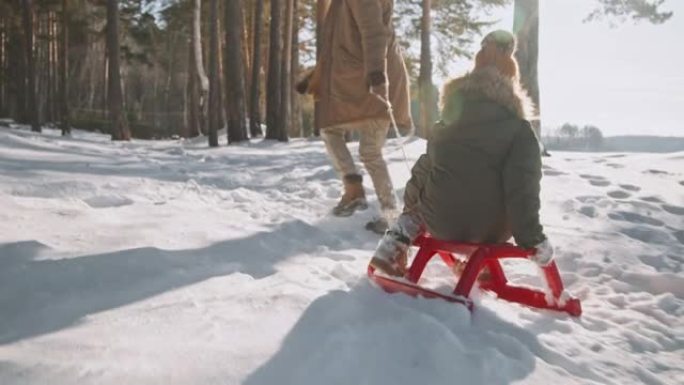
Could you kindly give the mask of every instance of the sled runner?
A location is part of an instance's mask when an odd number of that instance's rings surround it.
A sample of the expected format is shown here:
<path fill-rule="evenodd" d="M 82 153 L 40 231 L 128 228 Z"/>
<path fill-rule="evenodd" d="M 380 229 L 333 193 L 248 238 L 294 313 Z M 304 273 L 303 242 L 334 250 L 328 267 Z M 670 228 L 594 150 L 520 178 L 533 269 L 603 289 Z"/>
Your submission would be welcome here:
<path fill-rule="evenodd" d="M 527 250 L 508 244 L 475 244 L 446 242 L 435 239 L 427 235 L 421 235 L 414 243 L 419 250 L 404 278 L 397 278 L 376 274 L 373 267 L 368 266 L 368 277 L 386 291 L 392 293 L 399 292 L 414 296 L 422 296 L 428 298 L 439 298 L 452 302 L 464 304 L 472 311 L 473 304 L 469 296 L 472 288 L 482 270 L 488 268 L 491 278 L 480 282 L 480 288 L 495 293 L 498 298 L 536 308 L 562 311 L 574 316 L 580 316 L 582 312 L 580 300 L 570 297 L 565 290 L 555 261 L 541 269 L 542 279 L 547 285 L 546 291 L 512 285 L 508 283 L 499 260 L 507 258 L 527 258 L 533 254 L 535 250 Z M 466 255 L 467 262 L 452 294 L 440 293 L 417 284 L 428 262 L 433 256 L 438 255 L 452 270 L 457 261 L 454 254 Z"/>

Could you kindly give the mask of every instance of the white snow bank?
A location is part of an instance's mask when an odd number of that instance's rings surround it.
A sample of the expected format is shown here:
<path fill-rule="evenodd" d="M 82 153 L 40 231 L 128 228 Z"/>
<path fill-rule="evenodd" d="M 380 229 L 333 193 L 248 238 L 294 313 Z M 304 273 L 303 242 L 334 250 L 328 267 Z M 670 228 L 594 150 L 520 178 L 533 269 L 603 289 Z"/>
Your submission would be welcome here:
<path fill-rule="evenodd" d="M 0 383 L 5 384 L 362 384 L 684 384 L 684 154 L 609 154 L 555 153 L 544 161 L 542 217 L 567 288 L 583 300 L 584 315 L 577 320 L 558 313 L 526 309 L 477 292 L 475 313 L 445 302 L 384 294 L 365 279 L 365 266 L 378 238 L 362 230 L 374 209 L 341 220 L 328 214 L 342 186 L 329 164 L 322 142 L 300 139 L 288 144 L 259 142 L 208 150 L 201 140 L 112 143 L 107 136 L 76 131 L 72 138 L 61 138 L 55 129 L 37 135 L 24 130 L 0 128 Z M 410 173 L 395 139 L 386 150 L 393 179 L 401 191 Z M 511 281 L 538 286 L 535 266 L 521 262 L 505 265 Z M 425 271 L 439 288 L 449 290 L 450 276 L 436 264 Z M 408 157 L 414 162 L 424 149 L 424 141 L 407 142 Z"/>

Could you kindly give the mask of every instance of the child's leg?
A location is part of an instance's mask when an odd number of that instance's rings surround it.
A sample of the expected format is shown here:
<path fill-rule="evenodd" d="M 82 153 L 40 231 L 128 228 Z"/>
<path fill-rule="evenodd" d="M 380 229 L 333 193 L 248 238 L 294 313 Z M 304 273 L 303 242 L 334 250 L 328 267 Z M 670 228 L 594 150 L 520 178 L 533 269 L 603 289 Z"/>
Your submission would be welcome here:
<path fill-rule="evenodd" d="M 430 160 L 427 154 L 423 154 L 418 160 L 411 170 L 411 177 L 407 183 L 404 195 L 404 212 L 413 212 L 417 210 L 418 202 L 421 192 L 424 188 L 431 166 Z"/>
<path fill-rule="evenodd" d="M 416 238 L 419 235 L 424 231 L 424 225 L 419 216 L 413 213 L 404 211 L 398 218 L 381 239 L 371 260 L 370 265 L 388 275 L 401 276 L 406 272 L 407 258 L 408 248 Z"/>

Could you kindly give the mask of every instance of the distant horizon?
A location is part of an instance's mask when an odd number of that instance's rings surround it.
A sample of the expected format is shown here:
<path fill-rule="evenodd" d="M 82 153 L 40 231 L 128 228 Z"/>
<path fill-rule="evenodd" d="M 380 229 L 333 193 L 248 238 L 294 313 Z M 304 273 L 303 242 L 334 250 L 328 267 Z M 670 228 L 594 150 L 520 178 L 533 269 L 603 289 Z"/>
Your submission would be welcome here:
<path fill-rule="evenodd" d="M 593 125 L 599 128 L 605 136 L 650 135 L 673 137 L 684 137 L 684 52 L 674 46 L 676 36 L 684 36 L 684 1 L 666 1 L 661 9 L 674 12 L 672 18 L 661 26 L 643 22 L 636 24 L 630 20 L 610 26 L 608 21 L 582 22 L 597 4 L 594 0 L 554 0 L 540 2 L 540 31 L 539 76 L 541 92 L 542 127 L 554 129 L 566 123 L 582 126 Z M 473 65 L 469 59 L 458 59 L 452 66 L 447 77 L 435 76 L 436 85 L 440 88 L 445 79 L 463 75 Z M 492 18 L 500 20 L 491 29 L 512 29 L 512 5 L 493 11 Z"/>

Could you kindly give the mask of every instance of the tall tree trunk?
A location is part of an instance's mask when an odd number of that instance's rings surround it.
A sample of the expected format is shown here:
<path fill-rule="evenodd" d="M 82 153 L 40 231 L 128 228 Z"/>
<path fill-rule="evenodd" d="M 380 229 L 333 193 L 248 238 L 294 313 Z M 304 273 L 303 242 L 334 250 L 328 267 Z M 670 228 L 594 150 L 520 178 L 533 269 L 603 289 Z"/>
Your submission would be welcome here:
<path fill-rule="evenodd" d="M 281 6 L 281 0 L 271 0 L 271 17 L 269 49 L 269 60 L 267 86 L 267 128 L 266 139 L 280 139 L 283 135 L 278 131 L 281 127 L 282 109 L 281 96 L 281 42 L 282 38 L 281 27 L 281 19 L 282 15 Z"/>
<path fill-rule="evenodd" d="M 173 111 L 172 104 L 172 90 L 174 82 L 174 77 L 176 73 L 176 50 L 178 38 L 178 33 L 174 32 L 167 33 L 168 49 L 167 48 L 168 56 L 168 62 L 167 67 L 168 73 L 164 93 L 164 106 L 166 122 L 166 128 L 172 127 L 175 121 L 172 116 Z"/>
<path fill-rule="evenodd" d="M 437 108 L 433 82 L 432 81 L 432 69 L 433 67 L 431 53 L 431 0 L 422 0 L 422 7 L 421 30 L 421 44 L 420 71 L 418 80 L 419 90 L 420 121 L 419 125 L 420 129 L 419 135 L 426 139 L 430 137 L 432 125 L 436 119 L 436 112 Z"/>
<path fill-rule="evenodd" d="M 196 76 L 199 83 L 199 92 L 198 103 L 199 113 L 198 117 L 199 125 L 199 130 L 197 134 L 193 133 L 190 135 L 199 135 L 202 131 L 206 131 L 205 125 L 206 125 L 207 106 L 209 91 L 209 80 L 204 69 L 201 33 L 201 0 L 193 0 L 193 15 L 192 36 L 194 68 L 195 70 L 190 76 Z"/>
<path fill-rule="evenodd" d="M 218 20 L 219 16 L 218 11 L 218 0 L 210 0 L 210 19 L 209 68 L 209 105 L 208 109 L 209 119 L 209 133 L 208 138 L 210 147 L 218 147 L 218 132 L 221 119 L 220 96 L 219 61 L 219 43 Z"/>
<path fill-rule="evenodd" d="M 27 71 L 27 103 L 28 101 L 27 116 L 31 126 L 31 130 L 35 132 L 41 132 L 39 120 L 39 114 L 37 102 L 36 87 L 36 72 L 34 50 L 34 13 L 32 0 L 23 0 L 23 22 L 24 28 Z"/>
<path fill-rule="evenodd" d="M 65 136 L 71 134 L 70 122 L 69 99 L 68 59 L 69 48 L 68 43 L 68 27 L 69 23 L 68 6 L 68 0 L 62 0 L 61 35 L 60 73 L 60 99 L 61 119 L 60 124 L 62 135 Z"/>
<path fill-rule="evenodd" d="M 318 61 L 322 52 L 322 30 L 323 24 L 329 8 L 331 0 L 317 0 L 316 9 L 316 56 Z M 320 136 L 319 112 L 320 110 L 318 107 L 318 102 L 314 102 L 314 136 Z"/>
<path fill-rule="evenodd" d="M 0 116 L 8 116 L 7 90 L 9 81 L 8 71 L 9 69 L 7 57 L 7 39 L 8 35 L 7 16 L 0 16 Z"/>
<path fill-rule="evenodd" d="M 227 134 L 229 143 L 239 142 L 247 139 L 247 132 L 245 112 L 245 104 L 244 79 L 242 35 L 243 25 L 242 0 L 228 0 L 225 6 L 225 29 L 226 43 L 224 55 L 224 67 L 226 91 L 226 96 Z"/>
<path fill-rule="evenodd" d="M 48 11 L 46 14 L 46 31 L 45 35 L 46 41 L 46 52 L 47 76 L 46 111 L 46 122 L 54 122 L 56 113 L 54 107 L 55 93 L 55 75 L 54 46 L 54 42 L 55 38 L 54 33 L 54 24 L 52 12 Z"/>
<path fill-rule="evenodd" d="M 298 0 L 294 0 L 293 5 L 294 14 L 293 15 L 292 38 L 291 61 L 291 84 L 295 84 L 300 65 L 299 60 L 299 33 L 300 21 L 298 9 L 299 4 Z M 295 88 L 291 86 L 290 89 L 291 105 L 290 136 L 299 137 L 303 137 L 302 127 L 301 110 L 300 95 L 296 92 Z"/>
<path fill-rule="evenodd" d="M 538 52 L 539 30 L 539 0 L 515 0 L 514 9 L 514 22 L 513 29 L 517 36 L 517 49 L 515 55 L 519 65 L 522 86 L 527 90 L 537 109 L 537 114 L 541 116 L 540 95 L 538 80 Z M 541 119 L 534 119 L 531 123 L 539 138 L 541 138 Z"/>
<path fill-rule="evenodd" d="M 23 25 L 12 22 L 10 24 L 11 31 L 9 37 L 8 59 L 10 62 L 10 73 L 11 87 L 9 91 L 10 94 L 14 93 L 15 97 L 11 109 L 11 115 L 16 121 L 24 123 L 29 121 L 27 106 L 28 92 L 26 71 L 27 51 L 25 46 L 26 40 L 22 32 Z"/>
<path fill-rule="evenodd" d="M 0 16 L 0 116 L 6 116 L 7 111 L 6 109 L 7 105 L 6 100 L 6 92 L 8 80 L 7 72 L 6 49 L 6 37 L 7 33 L 5 16 Z"/>
<path fill-rule="evenodd" d="M 250 102 L 249 106 L 250 130 L 251 137 L 259 137 L 263 134 L 261 128 L 261 118 L 259 102 L 260 102 L 260 85 L 261 59 L 261 45 L 263 26 L 263 0 L 256 0 L 254 19 L 254 30 L 253 35 L 254 39 L 253 46 L 253 54 L 251 82 Z"/>
<path fill-rule="evenodd" d="M 251 45 L 251 5 L 250 7 L 251 2 L 245 2 L 241 1 L 241 13 L 242 27 L 240 32 L 242 48 L 243 75 L 244 91 L 245 96 L 244 98 L 245 116 L 246 120 L 248 116 L 248 106 L 250 99 L 249 91 L 250 92 L 249 78 L 251 79 L 251 63 L 253 55 L 251 53 L 252 48 Z M 249 138 L 248 125 L 245 123 L 245 137 Z"/>
<path fill-rule="evenodd" d="M 200 124 L 199 119 L 200 111 L 199 92 L 197 71 L 196 68 L 196 61 L 194 55 L 194 45 L 192 37 L 189 41 L 188 70 L 186 94 L 188 94 L 187 101 L 187 127 L 182 134 L 183 137 L 194 137 L 200 135 Z"/>
<path fill-rule="evenodd" d="M 120 68 L 119 24 L 119 17 L 118 0 L 107 0 L 107 40 L 108 62 L 108 102 L 109 118 L 111 126 L 112 140 L 130 140 L 131 136 L 129 127 L 124 113 L 123 104 L 123 95 Z"/>
<path fill-rule="evenodd" d="M 283 47 L 281 59 L 281 112 L 279 134 L 279 140 L 284 141 L 288 141 L 288 127 L 290 122 L 292 106 L 291 104 L 292 86 L 292 70 L 291 63 L 293 19 L 293 0 L 286 0 L 285 21 L 283 32 Z"/>

